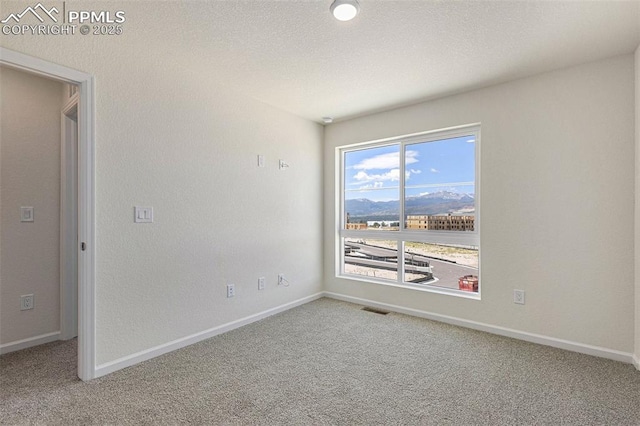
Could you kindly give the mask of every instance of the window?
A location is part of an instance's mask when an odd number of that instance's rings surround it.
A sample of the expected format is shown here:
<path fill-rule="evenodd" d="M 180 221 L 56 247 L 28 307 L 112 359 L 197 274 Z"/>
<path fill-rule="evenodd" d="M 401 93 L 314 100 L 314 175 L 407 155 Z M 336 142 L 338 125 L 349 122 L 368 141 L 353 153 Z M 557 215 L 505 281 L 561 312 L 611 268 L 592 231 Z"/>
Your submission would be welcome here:
<path fill-rule="evenodd" d="M 473 126 L 444 131 L 432 132 L 340 148 L 337 152 L 340 162 L 341 184 L 339 230 L 339 276 L 462 295 L 479 294 L 479 223 L 478 158 L 480 138 L 480 126 Z"/>

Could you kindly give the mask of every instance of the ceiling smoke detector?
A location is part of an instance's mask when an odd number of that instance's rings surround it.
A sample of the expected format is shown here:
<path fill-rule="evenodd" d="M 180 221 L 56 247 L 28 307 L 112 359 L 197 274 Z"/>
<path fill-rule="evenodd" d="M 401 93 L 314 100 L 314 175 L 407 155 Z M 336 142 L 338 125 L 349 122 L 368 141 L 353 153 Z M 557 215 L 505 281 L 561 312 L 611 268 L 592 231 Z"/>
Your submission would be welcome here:
<path fill-rule="evenodd" d="M 328 124 L 329 124 L 333 122 L 333 118 L 328 116 L 324 116 L 326 117 L 322 117 L 322 119 L 323 123 Z"/>
<path fill-rule="evenodd" d="M 348 21 L 354 18 L 358 14 L 359 10 L 359 5 L 357 0 L 335 0 L 330 7 L 331 12 L 336 19 L 340 21 Z"/>

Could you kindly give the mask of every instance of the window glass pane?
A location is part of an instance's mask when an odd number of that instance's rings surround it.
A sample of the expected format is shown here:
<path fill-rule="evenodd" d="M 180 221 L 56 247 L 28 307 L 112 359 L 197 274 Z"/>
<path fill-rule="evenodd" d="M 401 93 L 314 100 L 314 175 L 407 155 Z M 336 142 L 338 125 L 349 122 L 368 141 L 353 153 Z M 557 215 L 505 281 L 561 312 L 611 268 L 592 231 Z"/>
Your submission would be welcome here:
<path fill-rule="evenodd" d="M 386 146 L 346 152 L 344 158 L 344 217 L 345 229 L 398 230 L 400 218 L 399 179 L 399 156 L 400 150 L 399 145 Z"/>
<path fill-rule="evenodd" d="M 366 276 L 367 277 L 397 281 L 398 277 L 397 242 L 385 240 L 352 238 L 344 238 L 344 270 L 346 274 Z"/>
<path fill-rule="evenodd" d="M 408 230 L 422 229 L 427 230 L 436 230 L 471 231 L 475 230 L 475 137 L 473 135 L 428 142 L 405 145 L 405 223 Z"/>
<path fill-rule="evenodd" d="M 460 246 L 436 244 L 417 242 L 405 242 L 405 281 L 420 284 L 428 284 L 433 286 L 477 292 L 479 283 L 478 278 L 478 248 L 473 246 Z M 416 265 L 428 260 L 428 270 L 409 269 L 412 263 Z"/>
<path fill-rule="evenodd" d="M 347 148 L 341 151 L 343 166 L 341 174 L 342 187 L 340 193 L 342 208 L 339 219 L 341 239 L 341 274 L 378 281 L 402 282 L 414 288 L 439 288 L 479 293 L 478 216 L 477 171 L 476 156 L 478 127 L 469 128 L 467 136 L 452 136 L 453 132 L 431 133 L 423 137 L 413 136 L 409 139 L 398 138 L 384 146 L 374 144 L 358 149 Z M 377 231 L 394 230 L 392 234 Z"/>

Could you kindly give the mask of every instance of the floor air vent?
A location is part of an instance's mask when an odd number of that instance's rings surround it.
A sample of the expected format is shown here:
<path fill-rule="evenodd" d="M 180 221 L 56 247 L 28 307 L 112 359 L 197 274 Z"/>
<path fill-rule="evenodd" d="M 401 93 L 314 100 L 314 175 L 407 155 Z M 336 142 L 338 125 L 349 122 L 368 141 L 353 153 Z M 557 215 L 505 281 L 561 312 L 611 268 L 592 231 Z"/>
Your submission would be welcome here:
<path fill-rule="evenodd" d="M 371 307 L 363 307 L 362 310 L 365 311 L 374 313 L 382 315 L 386 315 L 390 312 L 379 309 Z"/>

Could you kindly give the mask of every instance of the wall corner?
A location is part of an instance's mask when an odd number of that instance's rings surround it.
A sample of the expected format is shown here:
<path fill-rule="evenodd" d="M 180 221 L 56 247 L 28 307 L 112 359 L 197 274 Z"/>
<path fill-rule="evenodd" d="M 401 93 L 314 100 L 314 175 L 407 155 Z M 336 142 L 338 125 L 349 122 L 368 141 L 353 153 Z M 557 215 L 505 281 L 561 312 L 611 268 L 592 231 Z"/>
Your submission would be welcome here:
<path fill-rule="evenodd" d="M 635 192 L 635 201 L 634 224 L 635 234 L 634 255 L 635 263 L 634 267 L 635 297 L 635 318 L 634 322 L 635 328 L 634 363 L 636 368 L 640 370 L 640 274 L 640 178 L 640 44 L 635 51 Z"/>

